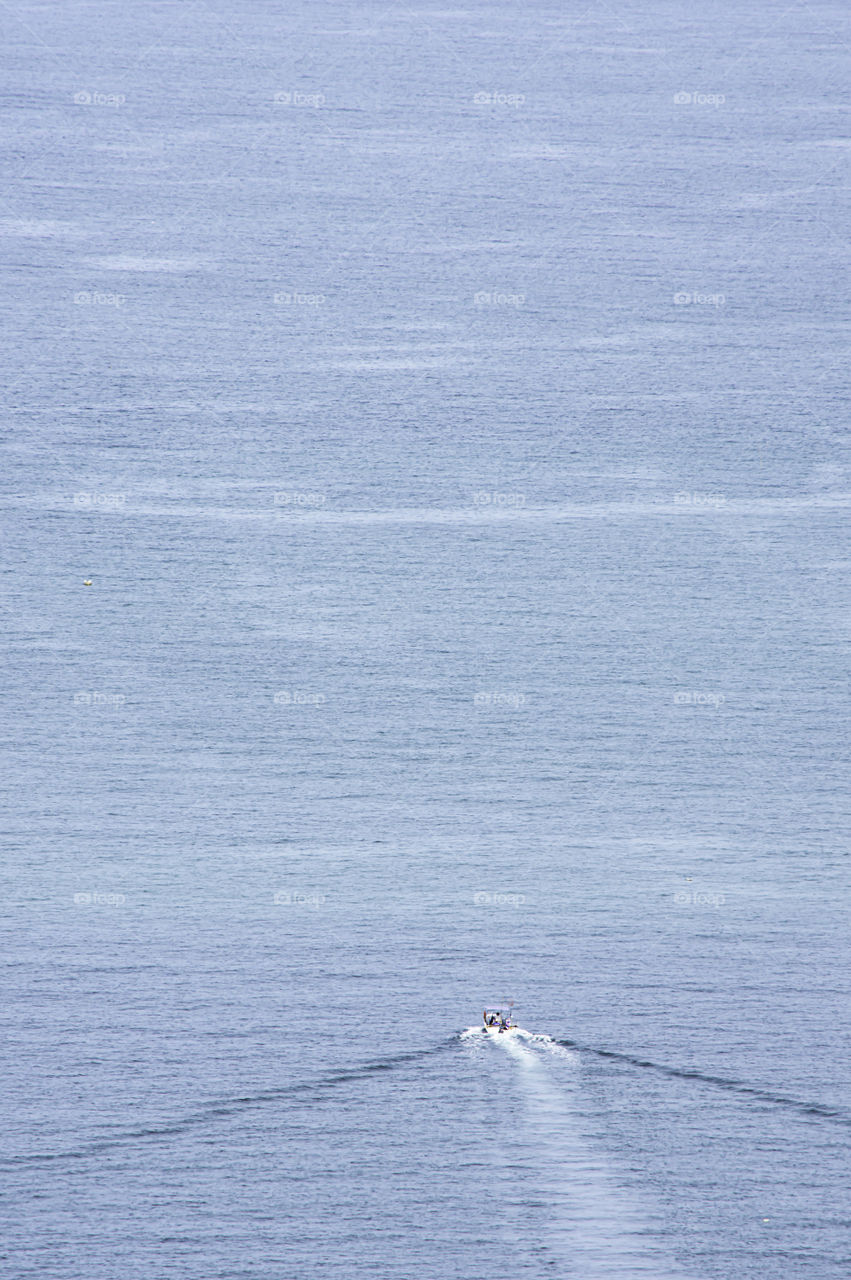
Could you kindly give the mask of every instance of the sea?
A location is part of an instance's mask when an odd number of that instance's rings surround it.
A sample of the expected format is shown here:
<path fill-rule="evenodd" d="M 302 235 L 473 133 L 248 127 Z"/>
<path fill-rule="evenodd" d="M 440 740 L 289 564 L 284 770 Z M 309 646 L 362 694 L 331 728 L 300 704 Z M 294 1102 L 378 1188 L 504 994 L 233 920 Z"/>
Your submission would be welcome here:
<path fill-rule="evenodd" d="M 841 1280 L 851 1275 L 851 891 L 848 854 L 849 459 L 848 444 L 849 10 L 833 0 L 788 3 L 447 0 L 9 0 L 0 13 L 4 188 L 0 208 L 4 286 L 2 520 L 3 740 L 0 1272 L 10 1280 Z M 513 1030 L 482 1033 L 484 1007 L 511 1008 Z"/>

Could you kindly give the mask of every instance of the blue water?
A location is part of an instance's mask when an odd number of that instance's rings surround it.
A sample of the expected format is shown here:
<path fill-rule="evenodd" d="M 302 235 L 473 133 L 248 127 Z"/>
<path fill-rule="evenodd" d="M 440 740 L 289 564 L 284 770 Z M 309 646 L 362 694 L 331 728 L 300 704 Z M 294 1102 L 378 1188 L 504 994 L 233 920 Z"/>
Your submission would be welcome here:
<path fill-rule="evenodd" d="M 845 1280 L 851 1268 L 849 1229 L 848 537 L 847 316 L 843 275 L 848 253 L 847 12 L 837 4 L 607 7 L 204 3 L 13 3 L 2 10 L 6 185 L 0 216 L 6 303 L 2 489 L 4 677 L 2 1267 L 12 1280 L 411 1280 L 563 1276 L 587 1280 Z M 516 999 L 522 1033 L 492 1039 L 469 1029 L 504 996 Z"/>

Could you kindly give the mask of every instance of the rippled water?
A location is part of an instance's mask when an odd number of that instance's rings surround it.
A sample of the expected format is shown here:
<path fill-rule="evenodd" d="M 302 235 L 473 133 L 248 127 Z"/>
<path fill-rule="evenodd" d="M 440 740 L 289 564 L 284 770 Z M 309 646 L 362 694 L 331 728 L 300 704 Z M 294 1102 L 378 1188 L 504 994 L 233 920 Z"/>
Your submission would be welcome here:
<path fill-rule="evenodd" d="M 14 127 L 0 219 L 7 301 L 3 479 L 5 680 L 3 1274 L 49 1280 L 576 1277 L 580 1280 L 844 1280 L 848 1273 L 849 999 L 847 838 L 848 596 L 847 317 L 839 284 L 847 255 L 847 14 L 837 6 L 592 8 L 211 4 L 86 4 L 6 6 L 0 64 Z M 484 1003 L 516 998 L 521 1031 L 498 1038 L 476 1030 Z"/>

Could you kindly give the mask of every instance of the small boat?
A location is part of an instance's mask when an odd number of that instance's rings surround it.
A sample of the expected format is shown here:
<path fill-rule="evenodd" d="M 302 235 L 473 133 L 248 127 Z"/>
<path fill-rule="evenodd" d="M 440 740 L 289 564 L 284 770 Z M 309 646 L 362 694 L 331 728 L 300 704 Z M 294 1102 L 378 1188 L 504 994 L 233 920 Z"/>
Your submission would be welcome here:
<path fill-rule="evenodd" d="M 494 1006 L 486 1007 L 483 1012 L 483 1024 L 482 1031 L 484 1035 L 492 1032 L 500 1034 L 516 1027 L 517 1023 L 513 1020 L 513 1013 L 514 1001 L 508 1001 L 505 1006 L 498 1007 Z"/>

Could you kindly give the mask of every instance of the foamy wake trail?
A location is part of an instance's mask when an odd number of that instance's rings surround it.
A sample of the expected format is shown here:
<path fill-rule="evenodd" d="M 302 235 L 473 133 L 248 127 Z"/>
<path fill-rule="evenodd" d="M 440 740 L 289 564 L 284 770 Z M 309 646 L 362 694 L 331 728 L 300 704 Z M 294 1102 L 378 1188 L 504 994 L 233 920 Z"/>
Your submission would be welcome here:
<path fill-rule="evenodd" d="M 493 1040 L 517 1061 L 527 1106 L 526 1118 L 531 1142 L 530 1152 L 539 1164 L 540 1187 L 551 1209 L 550 1231 L 546 1243 L 557 1261 L 565 1264 L 567 1274 L 589 1280 L 685 1280 L 685 1275 L 666 1259 L 662 1247 L 650 1238 L 659 1225 L 650 1212 L 639 1207 L 626 1191 L 615 1185 L 603 1157 L 582 1134 L 579 1121 L 582 1111 L 576 1056 L 547 1038 L 518 1031 L 481 1040 Z"/>
<path fill-rule="evenodd" d="M 510 1031 L 501 1033 L 494 1031 L 484 1035 L 482 1025 L 467 1027 L 460 1035 L 460 1039 L 467 1044 L 484 1047 L 490 1040 L 498 1037 L 500 1042 L 521 1042 L 532 1045 L 554 1057 L 565 1059 L 575 1064 L 580 1060 L 575 1052 L 564 1047 L 546 1035 L 531 1032 L 519 1027 L 514 1027 Z"/>

